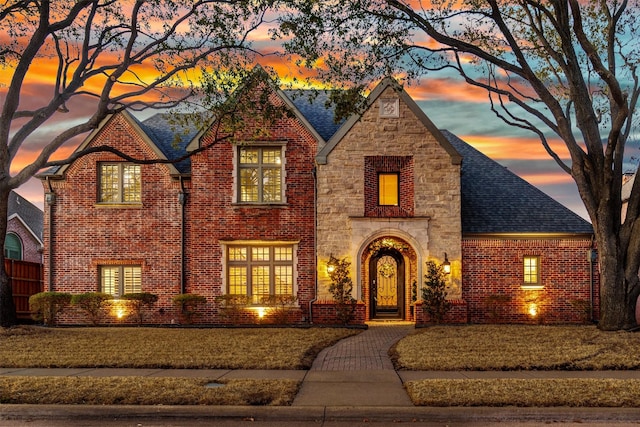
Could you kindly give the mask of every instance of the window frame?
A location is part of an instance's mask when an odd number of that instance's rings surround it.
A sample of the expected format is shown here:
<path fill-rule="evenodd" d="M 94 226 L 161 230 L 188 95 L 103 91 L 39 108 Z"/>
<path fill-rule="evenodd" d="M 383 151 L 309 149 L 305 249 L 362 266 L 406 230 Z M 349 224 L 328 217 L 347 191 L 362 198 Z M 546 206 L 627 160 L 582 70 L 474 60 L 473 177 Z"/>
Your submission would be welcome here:
<path fill-rule="evenodd" d="M 97 197 L 97 203 L 103 205 L 142 205 L 142 165 L 130 162 L 108 162 L 99 162 L 97 170 L 98 174 Z M 117 200 L 104 200 L 105 194 L 103 184 L 105 173 L 103 168 L 107 166 L 117 166 L 118 170 L 118 177 Z M 124 200 L 126 187 L 124 181 L 125 167 L 132 166 L 137 168 L 139 184 L 137 192 L 137 200 L 128 201 Z"/>
<path fill-rule="evenodd" d="M 234 191 L 234 203 L 244 205 L 279 205 L 286 204 L 286 145 L 283 143 L 275 143 L 271 142 L 262 144 L 239 144 L 235 146 L 234 176 L 235 180 Z M 278 200 L 265 200 L 264 170 L 279 170 L 279 195 Z M 257 196 L 256 200 L 243 200 L 243 170 L 257 170 Z M 278 150 L 280 154 L 280 163 L 276 164 L 264 163 L 263 159 L 265 150 Z M 242 150 L 258 150 L 258 162 L 252 164 L 242 163 Z"/>
<path fill-rule="evenodd" d="M 249 297 L 249 305 L 262 305 L 266 302 L 261 298 L 269 298 L 275 296 L 286 296 L 295 297 L 297 293 L 297 273 L 296 269 L 297 259 L 297 243 L 281 242 L 274 243 L 260 242 L 245 243 L 239 242 L 223 243 L 224 278 L 225 290 L 226 295 L 243 295 Z M 268 266 L 268 293 L 254 293 L 255 288 L 262 285 L 254 280 L 255 268 L 259 268 Z M 276 271 L 278 267 L 288 267 L 290 272 L 286 276 L 290 278 L 290 284 L 285 286 L 290 287 L 290 293 L 278 293 L 277 276 Z M 231 291 L 233 286 L 239 286 L 231 283 L 234 277 L 240 277 L 244 279 L 243 292 Z M 268 260 L 254 258 L 254 249 L 268 249 Z M 290 259 L 278 260 L 275 255 L 277 249 L 285 249 L 290 252 Z M 245 249 L 246 260 L 234 260 L 231 251 Z M 232 274 L 233 268 L 244 268 L 244 274 Z"/>
<path fill-rule="evenodd" d="M 21 239 L 19 235 L 13 232 L 7 232 L 5 236 L 4 250 L 4 254 L 5 258 L 9 259 L 18 260 L 22 260 L 23 258 L 24 246 Z M 7 244 L 7 241 L 10 237 L 18 245 L 14 248 L 10 248 L 10 245 Z M 10 249 L 17 252 L 18 257 L 12 257 L 10 253 L 8 252 Z"/>
<path fill-rule="evenodd" d="M 131 293 L 138 293 L 142 292 L 142 266 L 138 264 L 120 264 L 116 265 L 112 264 L 103 264 L 98 266 L 98 286 L 99 292 L 110 294 L 115 298 L 121 297 L 126 294 Z M 138 270 L 137 277 L 138 283 L 136 287 L 129 292 L 126 292 L 125 281 L 126 276 L 124 270 L 129 268 Z M 112 269 L 118 272 L 116 280 L 118 281 L 113 286 L 113 291 L 105 289 L 105 271 L 108 269 Z"/>
<path fill-rule="evenodd" d="M 378 206 L 384 207 L 387 206 L 394 206 L 396 207 L 401 205 L 400 184 L 400 172 L 392 171 L 388 172 L 378 172 L 377 177 L 377 186 L 378 202 Z M 394 176 L 396 180 L 395 193 L 395 199 L 396 203 L 382 203 L 382 176 Z"/>
<path fill-rule="evenodd" d="M 525 255 L 522 259 L 522 264 L 521 268 L 522 276 L 522 287 L 528 289 L 542 289 L 541 272 L 541 260 L 540 256 L 536 255 Z M 532 270 L 531 261 L 535 261 L 535 273 L 533 274 L 528 270 Z M 534 275 L 536 281 L 532 280 Z"/>

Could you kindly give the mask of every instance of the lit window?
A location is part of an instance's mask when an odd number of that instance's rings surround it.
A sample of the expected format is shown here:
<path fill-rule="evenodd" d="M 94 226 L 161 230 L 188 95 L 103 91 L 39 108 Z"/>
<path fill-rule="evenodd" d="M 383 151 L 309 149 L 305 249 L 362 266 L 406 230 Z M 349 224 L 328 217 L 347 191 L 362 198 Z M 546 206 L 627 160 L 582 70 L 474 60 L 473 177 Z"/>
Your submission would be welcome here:
<path fill-rule="evenodd" d="M 100 183 L 98 199 L 100 203 L 141 203 L 141 169 L 140 165 L 125 163 L 102 163 L 100 166 L 100 175 L 99 179 Z"/>
<path fill-rule="evenodd" d="M 379 200 L 379 205 L 384 206 L 399 206 L 399 174 L 395 173 L 379 173 L 378 176 Z"/>
<path fill-rule="evenodd" d="M 135 293 L 139 293 L 142 291 L 141 286 L 141 266 L 100 266 L 100 291 L 115 296 L 121 296 L 125 294 Z"/>
<path fill-rule="evenodd" d="M 20 238 L 16 234 L 12 233 L 7 233 L 5 239 L 4 249 L 5 253 L 5 257 L 9 259 L 20 260 L 22 259 L 22 244 Z"/>
<path fill-rule="evenodd" d="M 283 201 L 282 189 L 283 185 L 282 180 L 283 175 L 282 168 L 283 164 L 282 159 L 282 149 L 279 147 L 239 147 L 239 176 L 238 201 L 242 203 L 279 203 Z"/>
<path fill-rule="evenodd" d="M 293 267 L 294 259 L 292 246 L 228 246 L 227 251 L 227 288 L 228 294 L 237 295 L 249 295 L 253 304 L 258 304 L 271 296 L 293 296 L 294 290 Z"/>
<path fill-rule="evenodd" d="M 523 284 L 526 286 L 535 286 L 540 285 L 539 257 L 535 256 L 525 256 L 523 259 L 524 274 L 523 279 Z"/>

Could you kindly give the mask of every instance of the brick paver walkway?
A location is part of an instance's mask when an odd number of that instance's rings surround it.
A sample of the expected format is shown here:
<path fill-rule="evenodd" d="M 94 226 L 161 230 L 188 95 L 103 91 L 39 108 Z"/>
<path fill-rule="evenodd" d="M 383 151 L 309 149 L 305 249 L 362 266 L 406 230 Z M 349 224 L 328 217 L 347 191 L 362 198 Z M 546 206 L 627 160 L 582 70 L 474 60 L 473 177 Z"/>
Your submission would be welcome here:
<path fill-rule="evenodd" d="M 390 322 L 388 323 L 370 323 L 367 330 L 355 336 L 343 340 L 319 353 L 312 366 L 311 371 L 347 371 L 370 370 L 394 370 L 392 363 L 388 356 L 388 352 L 392 345 L 414 330 L 414 324 Z"/>

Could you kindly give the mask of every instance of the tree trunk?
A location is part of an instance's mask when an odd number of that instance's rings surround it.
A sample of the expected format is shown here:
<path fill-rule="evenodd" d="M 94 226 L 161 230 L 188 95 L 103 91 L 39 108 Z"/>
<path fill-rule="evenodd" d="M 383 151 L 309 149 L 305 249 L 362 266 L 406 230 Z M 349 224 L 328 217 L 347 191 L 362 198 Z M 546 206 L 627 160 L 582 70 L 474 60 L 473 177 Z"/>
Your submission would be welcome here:
<path fill-rule="evenodd" d="M 598 325 L 599 329 L 607 331 L 613 331 L 620 330 L 628 326 L 628 318 L 629 308 L 627 305 L 627 299 L 624 272 L 623 261 L 618 259 L 615 253 L 608 253 L 607 249 L 599 246 L 600 282 L 600 320 Z M 635 303 L 632 310 L 635 312 Z"/>
<path fill-rule="evenodd" d="M 12 288 L 8 277 L 6 273 L 4 259 L 4 243 L 6 234 L 8 213 L 8 197 L 11 190 L 8 189 L 4 190 L 0 190 L 0 327 L 10 327 L 17 324 L 16 306 L 13 299 Z"/>

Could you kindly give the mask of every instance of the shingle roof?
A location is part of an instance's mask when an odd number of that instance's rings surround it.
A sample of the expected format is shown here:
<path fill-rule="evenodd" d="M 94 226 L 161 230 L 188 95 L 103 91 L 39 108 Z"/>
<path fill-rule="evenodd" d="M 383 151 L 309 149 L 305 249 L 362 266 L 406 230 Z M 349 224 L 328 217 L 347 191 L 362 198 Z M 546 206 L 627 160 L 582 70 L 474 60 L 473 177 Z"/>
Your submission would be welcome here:
<path fill-rule="evenodd" d="M 15 192 L 11 190 L 8 200 L 8 218 L 15 214 L 19 216 L 36 237 L 42 242 L 43 238 L 43 218 L 44 214 L 41 210 L 26 199 Z"/>
<path fill-rule="evenodd" d="M 283 91 L 309 123 L 324 140 L 325 142 L 329 140 L 334 133 L 338 130 L 345 120 L 335 121 L 335 107 L 330 101 L 330 93 L 326 91 L 298 90 Z"/>
<path fill-rule="evenodd" d="M 176 159 L 187 154 L 186 147 L 197 133 L 197 129 L 183 126 L 177 123 L 170 114 L 159 113 L 139 123 L 141 128 L 154 143 L 158 148 L 169 160 Z M 180 173 L 186 173 L 190 171 L 191 165 L 190 157 L 186 159 L 174 164 Z"/>
<path fill-rule="evenodd" d="M 562 233 L 589 234 L 594 233 L 591 224 L 572 211 L 507 169 L 483 154 L 447 130 L 441 131 L 463 157 L 461 176 L 462 220 L 462 234 L 489 233 Z"/>

